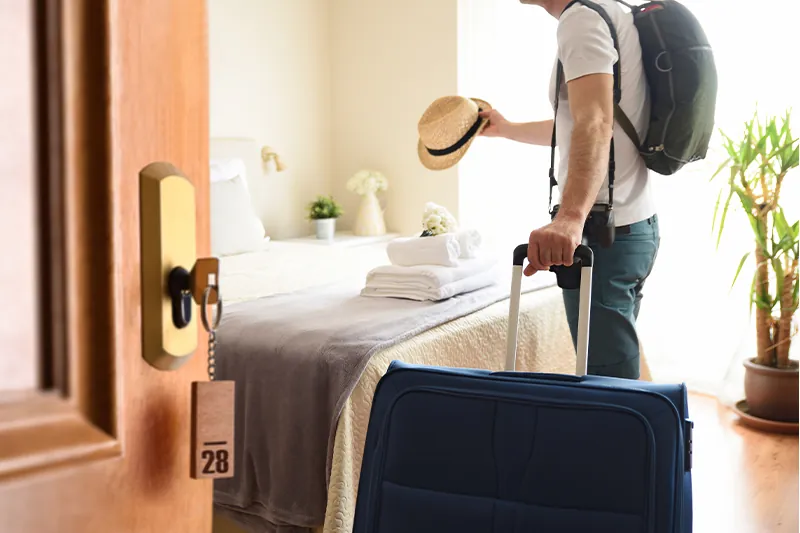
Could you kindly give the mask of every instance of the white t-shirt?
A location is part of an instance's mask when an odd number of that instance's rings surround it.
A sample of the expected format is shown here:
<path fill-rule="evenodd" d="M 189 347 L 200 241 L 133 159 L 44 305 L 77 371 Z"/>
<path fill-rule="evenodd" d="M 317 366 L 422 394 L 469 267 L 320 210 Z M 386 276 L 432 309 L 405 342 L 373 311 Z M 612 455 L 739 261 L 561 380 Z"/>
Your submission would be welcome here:
<path fill-rule="evenodd" d="M 560 92 L 556 126 L 559 163 L 557 177 L 561 193 L 566 181 L 573 123 L 567 98 L 566 82 L 592 73 L 606 73 L 612 75 L 617 56 L 608 26 L 597 12 L 581 4 L 575 3 L 560 16 L 557 30 L 558 54 L 564 68 L 564 83 Z M 649 119 L 650 100 L 645 75 L 643 70 L 638 32 L 629 13 L 622 10 L 615 0 L 593 0 L 607 11 L 616 31 L 621 55 L 621 107 L 637 130 L 640 138 L 644 137 Z M 647 168 L 633 143 L 615 121 L 614 132 L 616 169 L 615 174 L 614 199 L 615 223 L 619 226 L 641 221 L 655 214 L 656 210 L 649 185 Z M 608 175 L 598 194 L 597 202 L 604 203 L 608 200 Z M 550 97 L 553 102 L 557 61 L 554 65 L 550 86 Z"/>

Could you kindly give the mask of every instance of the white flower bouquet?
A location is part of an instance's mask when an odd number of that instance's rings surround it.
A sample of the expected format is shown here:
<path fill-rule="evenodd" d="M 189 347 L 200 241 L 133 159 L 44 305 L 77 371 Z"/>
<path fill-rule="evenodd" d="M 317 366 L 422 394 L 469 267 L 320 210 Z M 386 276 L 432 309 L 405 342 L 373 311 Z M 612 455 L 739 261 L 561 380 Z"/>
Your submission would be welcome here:
<path fill-rule="evenodd" d="M 362 196 L 369 193 L 375 193 L 379 191 L 384 191 L 388 189 L 388 180 L 381 172 L 367 169 L 358 172 L 349 179 L 346 186 L 348 190 Z"/>
<path fill-rule="evenodd" d="M 422 224 L 423 228 L 422 237 L 438 235 L 448 233 L 453 233 L 458 230 L 458 226 L 457 222 L 450 212 L 445 208 L 432 202 L 428 202 L 425 207 Z"/>

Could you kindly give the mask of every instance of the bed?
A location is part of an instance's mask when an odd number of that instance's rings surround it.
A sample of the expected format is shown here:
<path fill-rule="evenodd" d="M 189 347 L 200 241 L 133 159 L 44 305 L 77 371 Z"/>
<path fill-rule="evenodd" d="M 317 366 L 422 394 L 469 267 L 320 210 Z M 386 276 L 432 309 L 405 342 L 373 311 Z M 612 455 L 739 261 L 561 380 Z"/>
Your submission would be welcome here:
<path fill-rule="evenodd" d="M 287 533 L 351 533 L 363 444 L 365 439 L 373 393 L 379 380 L 393 360 L 442 366 L 502 369 L 507 331 L 508 299 L 498 298 L 495 302 L 453 320 L 449 320 L 371 353 L 337 415 L 327 464 L 328 476 L 322 491 L 300 488 L 298 494 L 323 494 L 322 501 L 314 503 L 299 502 L 315 512 L 294 518 L 266 508 L 250 487 L 215 481 L 215 532 L 220 533 L 239 531 Z M 339 286 L 357 287 L 371 268 L 387 262 L 384 244 L 378 243 L 348 248 L 272 240 L 260 250 L 221 257 L 221 288 L 225 303 L 225 316 L 246 313 L 250 305 Z M 560 292 L 551 273 L 541 273 L 530 280 L 521 301 L 518 353 L 518 370 L 570 373 L 574 371 L 575 357 L 566 321 Z M 257 469 L 252 449 L 244 458 L 237 455 L 237 476 L 251 476 Z M 258 420 L 252 418 L 243 425 L 237 420 L 237 435 L 264 431 Z M 228 351 L 228 365 L 245 365 L 249 359 L 235 351 Z M 242 154 L 259 154 L 254 143 L 239 142 L 238 151 Z M 253 324 L 269 320 L 266 315 L 247 317 Z M 237 409 L 261 409 L 253 404 L 237 404 Z M 226 155 L 233 153 L 230 141 L 226 141 Z M 293 462 L 314 459 L 292 457 Z M 223 319 L 221 338 L 225 335 Z"/>
<path fill-rule="evenodd" d="M 337 425 L 323 527 L 305 530 L 328 533 L 347 533 L 351 532 L 361 455 L 368 422 L 372 396 L 378 381 L 392 360 L 447 366 L 502 369 L 506 339 L 508 302 L 500 301 L 474 313 L 431 329 L 373 355 L 344 406 Z M 353 276 L 363 280 L 370 266 L 385 262 L 384 245 L 378 244 L 349 249 L 318 247 L 273 241 L 267 250 L 223 258 L 221 264 L 221 285 L 224 289 L 226 313 L 249 300 L 338 283 Z M 575 359 L 565 318 L 559 288 L 543 282 L 541 287 L 524 295 L 521 301 L 518 362 L 520 370 L 563 372 L 573 372 Z M 216 511 L 251 531 L 270 531 L 269 525 L 257 516 L 258 510 L 220 505 L 218 493 Z M 286 269 L 274 268 L 276 264 L 294 264 L 290 274 Z M 320 265 L 338 265 L 334 270 Z M 238 468 L 248 468 L 240 462 Z"/>

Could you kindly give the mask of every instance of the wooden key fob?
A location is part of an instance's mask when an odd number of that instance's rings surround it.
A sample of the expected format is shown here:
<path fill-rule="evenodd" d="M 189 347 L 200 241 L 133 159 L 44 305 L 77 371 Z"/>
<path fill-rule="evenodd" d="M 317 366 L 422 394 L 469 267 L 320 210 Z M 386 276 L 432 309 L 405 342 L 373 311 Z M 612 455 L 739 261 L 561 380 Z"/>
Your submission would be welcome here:
<path fill-rule="evenodd" d="M 192 382 L 191 477 L 196 479 L 213 478 L 229 478 L 234 476 L 234 404 L 235 382 L 231 381 Z"/>
<path fill-rule="evenodd" d="M 198 260 L 192 271 L 192 294 L 201 308 L 201 318 L 203 326 L 209 335 L 208 348 L 208 366 L 209 382 L 192 382 L 191 463 L 191 477 L 195 479 L 218 478 L 230 478 L 234 476 L 234 439 L 235 381 L 216 381 L 216 330 L 220 322 L 222 311 L 222 299 L 218 292 L 219 262 L 217 258 L 204 258 Z M 214 305 L 217 311 L 215 316 L 209 317 L 208 305 Z"/>

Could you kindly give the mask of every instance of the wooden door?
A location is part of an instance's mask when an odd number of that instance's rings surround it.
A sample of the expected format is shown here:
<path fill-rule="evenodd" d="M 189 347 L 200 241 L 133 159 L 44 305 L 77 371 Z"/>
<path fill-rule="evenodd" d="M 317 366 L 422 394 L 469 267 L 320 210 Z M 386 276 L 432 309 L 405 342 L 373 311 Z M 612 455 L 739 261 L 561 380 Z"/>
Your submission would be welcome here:
<path fill-rule="evenodd" d="M 207 379 L 201 327 L 198 352 L 181 369 L 157 371 L 141 357 L 139 170 L 155 160 L 172 163 L 195 183 L 197 210 L 197 255 L 208 253 L 208 87 L 206 2 L 194 0 L 0 0 L 0 265 L 0 530 L 4 533 L 100 533 L 211 532 L 213 481 L 190 479 L 190 382 Z"/>

